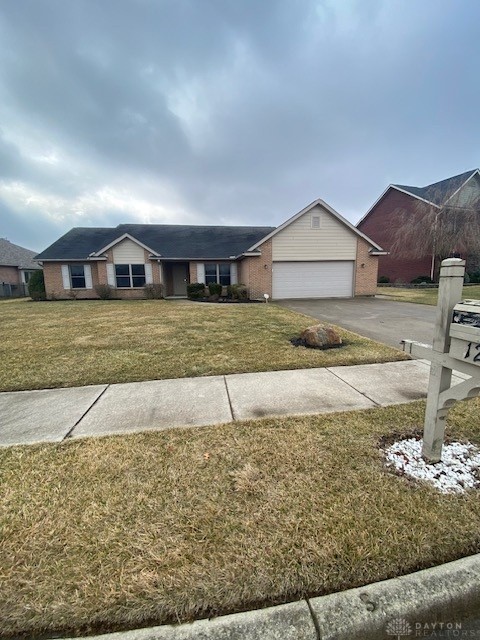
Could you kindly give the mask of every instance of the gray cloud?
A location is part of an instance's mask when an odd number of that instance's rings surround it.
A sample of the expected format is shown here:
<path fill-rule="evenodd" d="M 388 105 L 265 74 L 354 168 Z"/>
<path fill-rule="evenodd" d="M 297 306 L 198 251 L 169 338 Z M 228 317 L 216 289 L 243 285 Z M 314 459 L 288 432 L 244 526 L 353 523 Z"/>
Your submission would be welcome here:
<path fill-rule="evenodd" d="M 316 0 L 294 3 L 287 0 L 172 0 L 160 3 L 153 0 L 80 0 L 72 4 L 59 0 L 5 2 L 0 9 L 0 235 L 41 249 L 72 226 L 115 224 L 127 221 L 277 224 L 318 196 L 355 222 L 390 182 L 425 184 L 478 166 L 477 70 L 480 5 L 452 0 L 426 0 L 422 3 Z"/>

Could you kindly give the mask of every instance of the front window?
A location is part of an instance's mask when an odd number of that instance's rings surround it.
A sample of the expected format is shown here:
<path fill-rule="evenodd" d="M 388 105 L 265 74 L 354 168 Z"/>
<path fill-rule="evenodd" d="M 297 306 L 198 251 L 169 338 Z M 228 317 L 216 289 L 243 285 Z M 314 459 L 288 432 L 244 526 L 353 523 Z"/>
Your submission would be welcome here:
<path fill-rule="evenodd" d="M 145 264 L 115 264 L 116 286 L 118 288 L 137 288 L 145 286 Z"/>
<path fill-rule="evenodd" d="M 231 285 L 230 264 L 207 263 L 205 266 L 205 282 L 208 286 L 209 283 L 218 283 L 224 286 Z"/>
<path fill-rule="evenodd" d="M 84 265 L 70 265 L 69 269 L 70 271 L 71 289 L 86 289 L 85 276 Z"/>

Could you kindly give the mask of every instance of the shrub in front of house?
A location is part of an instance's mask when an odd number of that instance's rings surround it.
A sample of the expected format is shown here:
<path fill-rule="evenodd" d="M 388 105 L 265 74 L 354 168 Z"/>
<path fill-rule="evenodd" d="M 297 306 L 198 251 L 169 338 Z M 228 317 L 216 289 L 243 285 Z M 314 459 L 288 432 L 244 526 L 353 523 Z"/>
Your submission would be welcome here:
<path fill-rule="evenodd" d="M 234 300 L 248 300 L 248 291 L 246 285 L 238 283 L 240 284 L 235 284 L 227 286 L 227 293 L 228 297 Z"/>
<path fill-rule="evenodd" d="M 211 297 L 214 297 L 218 299 L 221 296 L 222 292 L 222 286 L 221 284 L 212 282 L 208 284 L 208 289 Z"/>
<path fill-rule="evenodd" d="M 163 285 L 159 283 L 154 284 L 148 284 L 144 285 L 145 297 L 148 299 L 163 299 Z"/>
<path fill-rule="evenodd" d="M 187 294 L 188 298 L 194 300 L 199 299 L 205 297 L 205 284 L 196 282 L 197 283 L 193 283 L 187 284 Z"/>
<path fill-rule="evenodd" d="M 379 276 L 377 282 L 380 284 L 386 284 L 390 283 L 390 278 L 387 276 Z"/>
<path fill-rule="evenodd" d="M 475 271 L 477 272 L 472 272 L 468 273 L 469 278 L 469 282 L 473 284 L 473 283 L 477 284 L 480 283 L 480 271 Z"/>
<path fill-rule="evenodd" d="M 99 298 L 103 300 L 108 300 L 113 298 L 114 292 L 114 288 L 107 284 L 99 284 L 95 286 L 95 291 Z"/>
<path fill-rule="evenodd" d="M 30 297 L 35 301 L 42 300 L 46 300 L 46 292 L 45 288 L 44 275 L 42 270 L 36 270 L 31 274 L 28 285 L 28 289 Z"/>

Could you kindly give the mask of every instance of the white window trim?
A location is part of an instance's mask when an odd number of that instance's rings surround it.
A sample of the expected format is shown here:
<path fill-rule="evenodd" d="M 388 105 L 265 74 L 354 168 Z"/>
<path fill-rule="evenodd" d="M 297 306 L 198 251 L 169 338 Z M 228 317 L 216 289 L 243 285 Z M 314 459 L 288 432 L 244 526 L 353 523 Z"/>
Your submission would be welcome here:
<path fill-rule="evenodd" d="M 221 284 L 220 281 L 220 265 L 229 265 L 230 269 L 230 284 L 232 284 L 232 264 L 230 263 L 221 262 L 217 263 L 209 262 L 208 263 L 204 263 L 204 281 L 206 284 L 206 273 L 205 266 L 215 264 L 216 270 L 216 284 Z M 229 286 L 227 285 L 221 285 L 224 286 Z"/>
<path fill-rule="evenodd" d="M 113 263 L 115 282 L 115 288 L 120 289 L 143 289 L 144 285 L 138 286 L 133 286 L 133 277 L 140 277 L 142 276 L 132 275 L 132 266 L 143 265 L 144 267 L 144 272 L 145 284 L 147 284 L 147 273 L 146 264 L 142 263 Z M 129 275 L 121 275 L 117 276 L 116 271 L 116 266 L 125 266 L 125 265 L 129 267 Z M 119 287 L 117 284 L 117 277 L 124 278 L 130 278 L 130 285 L 127 287 Z"/>

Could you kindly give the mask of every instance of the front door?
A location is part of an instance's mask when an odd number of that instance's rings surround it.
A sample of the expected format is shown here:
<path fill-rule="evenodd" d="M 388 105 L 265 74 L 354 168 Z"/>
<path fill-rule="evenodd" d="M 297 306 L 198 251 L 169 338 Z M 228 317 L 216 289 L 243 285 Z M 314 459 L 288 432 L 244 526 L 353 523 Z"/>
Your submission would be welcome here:
<path fill-rule="evenodd" d="M 176 264 L 172 264 L 173 295 L 178 296 L 187 296 L 187 285 L 188 281 L 189 269 L 188 263 L 180 263 Z"/>

